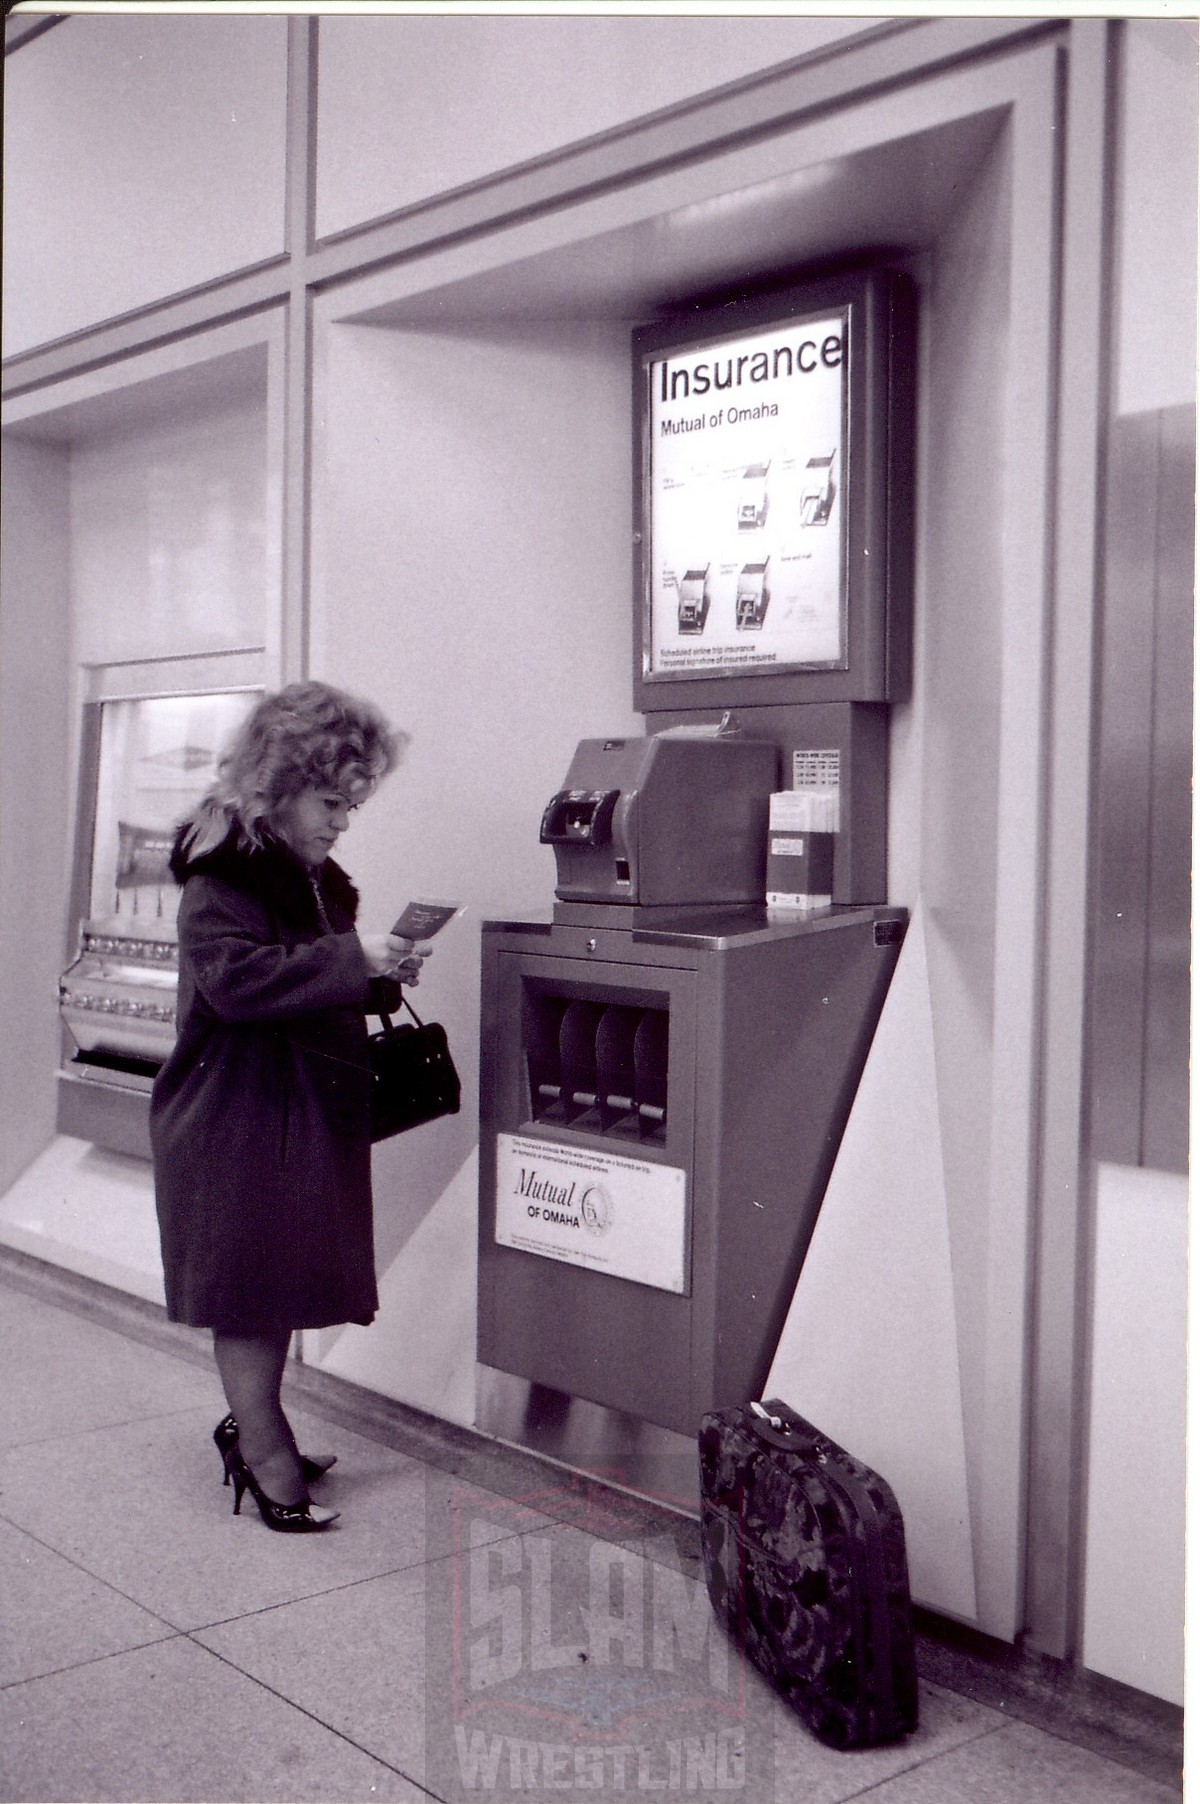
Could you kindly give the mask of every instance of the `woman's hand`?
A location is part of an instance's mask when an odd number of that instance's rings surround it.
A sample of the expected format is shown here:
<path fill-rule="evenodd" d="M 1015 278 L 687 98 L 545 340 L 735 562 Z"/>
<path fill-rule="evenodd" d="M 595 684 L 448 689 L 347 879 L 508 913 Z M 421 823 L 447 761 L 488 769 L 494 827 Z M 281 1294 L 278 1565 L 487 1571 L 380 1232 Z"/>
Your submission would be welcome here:
<path fill-rule="evenodd" d="M 403 984 L 414 985 L 418 982 L 424 959 L 430 955 L 432 948 L 428 943 L 417 943 L 405 937 L 387 933 L 377 934 L 360 934 L 359 939 L 370 970 L 373 976 L 397 978 Z"/>

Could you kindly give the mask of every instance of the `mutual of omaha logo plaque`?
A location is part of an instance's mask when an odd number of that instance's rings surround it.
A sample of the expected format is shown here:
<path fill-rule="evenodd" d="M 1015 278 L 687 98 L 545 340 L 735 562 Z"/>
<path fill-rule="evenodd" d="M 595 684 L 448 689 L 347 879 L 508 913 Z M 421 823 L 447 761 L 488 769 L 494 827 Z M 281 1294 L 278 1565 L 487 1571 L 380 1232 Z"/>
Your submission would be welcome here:
<path fill-rule="evenodd" d="M 688 1290 L 686 1223 L 686 1174 L 682 1168 L 511 1134 L 497 1136 L 496 1220 L 495 1237 L 497 1244 L 678 1293 Z"/>

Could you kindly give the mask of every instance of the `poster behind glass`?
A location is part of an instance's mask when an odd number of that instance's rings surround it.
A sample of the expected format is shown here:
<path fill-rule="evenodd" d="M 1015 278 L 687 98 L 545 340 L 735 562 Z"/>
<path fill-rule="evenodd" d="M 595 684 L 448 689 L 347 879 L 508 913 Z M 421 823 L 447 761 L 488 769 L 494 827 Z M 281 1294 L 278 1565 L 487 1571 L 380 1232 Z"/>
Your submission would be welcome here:
<path fill-rule="evenodd" d="M 803 670 L 845 670 L 848 661 L 846 584 L 848 307 L 646 356 L 647 430 L 643 516 L 649 527 L 642 661 L 646 681 Z"/>
<path fill-rule="evenodd" d="M 258 698 L 258 690 L 112 700 L 102 703 L 89 913 L 93 924 L 105 922 L 126 933 L 142 929 L 157 933 L 175 922 L 179 893 L 169 873 L 168 860 L 177 828 L 215 781 L 219 755 Z"/>

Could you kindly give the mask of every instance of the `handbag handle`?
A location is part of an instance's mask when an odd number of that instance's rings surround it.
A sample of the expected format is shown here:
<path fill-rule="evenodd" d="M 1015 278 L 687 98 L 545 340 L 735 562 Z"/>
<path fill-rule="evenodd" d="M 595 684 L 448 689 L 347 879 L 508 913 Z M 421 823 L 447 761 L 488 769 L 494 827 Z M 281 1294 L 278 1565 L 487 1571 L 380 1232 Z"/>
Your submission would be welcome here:
<path fill-rule="evenodd" d="M 402 1006 L 408 1009 L 418 1027 L 423 1027 L 424 1023 L 407 997 L 402 992 L 400 1000 Z M 376 1011 L 385 1031 L 390 1033 L 396 1031 L 389 1013 L 380 1008 Z"/>

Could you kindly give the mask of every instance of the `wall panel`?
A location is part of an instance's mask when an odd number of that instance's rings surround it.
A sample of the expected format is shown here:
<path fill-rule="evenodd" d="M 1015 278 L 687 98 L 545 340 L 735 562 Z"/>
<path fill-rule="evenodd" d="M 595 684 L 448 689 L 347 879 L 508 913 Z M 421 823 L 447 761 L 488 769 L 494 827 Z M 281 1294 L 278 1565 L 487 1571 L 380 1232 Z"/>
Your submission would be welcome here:
<path fill-rule="evenodd" d="M 1119 338 L 1115 374 L 1115 412 L 1125 415 L 1196 400 L 1197 225 L 1196 172 L 1198 64 L 1195 22 L 1181 19 L 1132 19 L 1124 21 L 1121 66 L 1121 130 L 1117 174 L 1117 202 L 1120 239 L 1115 318 Z"/>
<path fill-rule="evenodd" d="M 72 16 L 5 58 L 4 133 L 4 356 L 9 357 L 283 252 L 287 21 L 281 17 L 158 15 L 145 11 Z"/>
<path fill-rule="evenodd" d="M 873 19 L 778 18 L 527 17 L 506 13 L 497 16 L 320 18 L 317 235 L 324 237 L 504 170 L 872 27 Z"/>
<path fill-rule="evenodd" d="M 186 655 L 263 643 L 267 602 L 267 437 L 264 381 L 246 386 L 240 399 L 210 403 L 154 423 L 149 429 L 83 440 L 73 448 L 71 506 L 75 651 L 82 664 Z"/>
<path fill-rule="evenodd" d="M 70 740 L 68 670 L 68 459 L 64 447 L 30 442 L 6 436 L 4 459 L 2 561 L 5 579 L 4 607 L 0 612 L 0 908 L 7 950 L 0 973 L 5 1032 L 0 1040 L 0 1195 L 44 1146 L 53 1132 L 55 1103 L 53 1076 L 58 1061 L 59 1031 L 52 996 L 62 965 L 65 919 Z"/>
<path fill-rule="evenodd" d="M 1098 818 L 1092 1137 L 1096 1156 L 1109 1161 L 1186 1172 L 1188 1147 L 1189 961 L 1192 720 L 1192 602 L 1195 550 L 1195 415 L 1191 406 L 1119 418 L 1110 432 Z"/>
<path fill-rule="evenodd" d="M 478 1134 L 479 921 L 502 910 L 547 910 L 553 897 L 553 855 L 538 843 L 541 809 L 560 782 L 579 736 L 640 730 L 630 706 L 628 572 L 630 505 L 628 331 L 612 322 L 434 332 L 338 323 L 358 308 L 354 288 L 323 303 L 318 317 L 311 674 L 372 696 L 413 738 L 400 767 L 353 823 L 338 854 L 361 888 L 365 926 L 385 927 L 412 893 L 453 896 L 470 911 L 439 938 L 415 999 L 418 1010 L 445 1022 L 463 1082 L 463 1113 L 380 1147 L 375 1155 L 376 1231 L 383 1314 L 370 1335 L 351 1334 L 355 1380 L 436 1411 L 442 1391 L 422 1392 L 421 1326 L 398 1262 L 419 1256 L 433 1212 L 467 1196 L 460 1174 Z M 468 1221 L 462 1258 L 474 1258 L 474 1230 Z M 391 1316 L 392 1299 L 409 1298 L 402 1320 Z M 458 1354 L 473 1359 L 473 1323 Z"/>
<path fill-rule="evenodd" d="M 1089 1490 L 1086 1517 L 1086 1571 L 1082 1657 L 1089 1668 L 1179 1704 L 1184 1703 L 1184 1572 L 1188 1194 L 1184 1177 L 1104 1164 L 1098 1173 L 1092 1385 L 1089 1418 Z M 1153 1508 L 1147 1508 L 1146 1474 L 1152 1473 Z"/>

